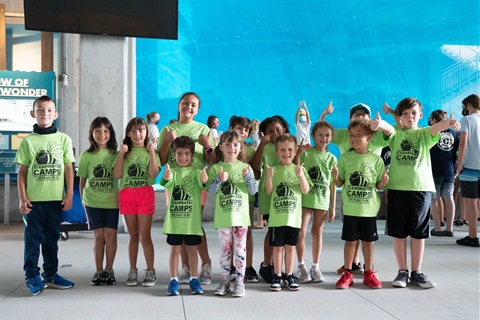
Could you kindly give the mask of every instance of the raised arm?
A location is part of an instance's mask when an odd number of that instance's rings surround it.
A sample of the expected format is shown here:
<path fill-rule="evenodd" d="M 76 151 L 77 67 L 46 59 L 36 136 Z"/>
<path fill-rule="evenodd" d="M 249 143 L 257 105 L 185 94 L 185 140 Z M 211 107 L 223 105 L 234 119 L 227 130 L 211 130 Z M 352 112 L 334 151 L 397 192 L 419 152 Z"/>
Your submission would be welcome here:
<path fill-rule="evenodd" d="M 329 105 L 323 110 L 321 115 L 318 121 L 325 121 L 326 116 L 329 114 L 333 113 L 334 109 L 333 104 L 332 106 L 332 101 L 330 101 Z"/>
<path fill-rule="evenodd" d="M 449 119 L 437 122 L 431 126 L 430 127 L 430 132 L 431 136 L 435 136 L 440 133 L 440 132 L 448 129 L 451 128 L 457 131 L 460 130 L 460 125 L 458 121 L 453 118 L 453 114 L 451 114 Z"/>

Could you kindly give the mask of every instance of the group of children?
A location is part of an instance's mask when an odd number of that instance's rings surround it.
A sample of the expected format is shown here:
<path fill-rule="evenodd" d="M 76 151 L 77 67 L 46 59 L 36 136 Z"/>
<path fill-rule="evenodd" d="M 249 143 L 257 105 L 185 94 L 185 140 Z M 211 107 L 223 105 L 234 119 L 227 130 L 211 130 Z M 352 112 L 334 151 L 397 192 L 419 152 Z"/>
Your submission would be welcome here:
<path fill-rule="evenodd" d="M 268 117 L 259 124 L 259 142 L 256 150 L 244 144 L 252 128 L 247 117 L 232 116 L 229 130 L 220 135 L 217 147 L 208 126 L 193 120 L 200 107 L 200 98 L 194 92 L 187 92 L 179 99 L 177 121 L 166 126 L 160 131 L 157 149 L 150 140 L 148 125 L 141 117 L 130 120 L 119 150 L 112 124 L 105 116 L 94 119 L 89 130 L 90 148 L 81 154 L 78 166 L 82 201 L 95 236 L 94 251 L 96 271 L 91 281 L 92 285 L 112 285 L 116 283 L 113 265 L 117 247 L 116 234 L 119 212 L 124 216 L 129 235 L 128 253 L 130 264 L 127 286 L 137 286 L 138 269 L 137 265 L 138 247 L 142 244 L 146 265 L 142 286 L 155 286 L 154 248 L 151 236 L 152 219 L 155 209 L 153 185 L 161 167 L 165 165 L 160 184 L 165 187 L 168 201 L 163 231 L 170 248 L 168 295 L 179 295 L 179 283 L 189 283 L 192 295 L 204 293 L 201 284 L 211 284 L 211 262 L 201 218 L 207 192 L 215 198 L 214 226 L 219 234 L 221 281 L 214 294 L 222 296 L 233 290 L 233 297 L 245 296 L 245 282 L 257 282 L 258 278 L 252 265 L 253 247 L 252 231 L 254 194 L 258 192 L 259 212 L 268 223 L 264 246 L 264 257 L 259 272 L 274 292 L 285 287 L 293 291 L 300 290 L 300 283 L 325 281 L 320 269 L 323 225 L 335 219 L 335 187 L 342 187 L 343 215 L 344 264 L 336 287 L 343 290 L 353 284 L 355 269 L 364 269 L 364 283 L 372 288 L 382 288 L 373 268 L 373 243 L 378 239 L 376 216 L 380 206 L 377 190 L 388 188 L 388 211 L 385 233 L 393 237 L 393 246 L 399 270 L 392 284 L 397 287 L 405 287 L 409 281 L 423 288 L 436 286 L 421 271 L 425 240 L 429 235 L 429 207 L 431 195 L 435 190 L 431 173 L 429 150 L 437 141 L 440 132 L 448 128 L 459 129 L 458 121 L 452 119 L 440 121 L 427 128 L 417 128 L 422 114 L 422 105 L 417 99 L 407 98 L 398 103 L 395 112 L 399 124 L 395 128 L 383 120 L 378 112 L 375 119 L 370 119 L 370 107 L 361 103 L 350 109 L 350 123 L 347 129 L 336 130 L 322 119 L 334 110 L 331 102 L 310 132 L 314 145 L 299 143 L 289 132 L 289 125 L 282 116 Z M 32 114 L 37 120 L 33 133 L 23 140 L 15 160 L 20 166 L 18 180 L 20 211 L 24 214 L 25 230 L 25 270 L 27 285 L 33 295 L 37 295 L 47 286 L 64 289 L 72 287 L 73 283 L 58 275 L 57 243 L 62 212 L 72 206 L 74 160 L 70 137 L 56 131 L 53 121 L 58 117 L 53 100 L 44 96 L 34 101 Z M 312 265 L 309 272 L 305 264 L 305 240 L 309 223 L 312 218 Z M 387 144 L 391 146 L 392 158 L 390 168 L 386 169 L 378 151 Z M 327 150 L 329 142 L 337 143 L 342 153 L 338 160 Z M 44 257 L 42 280 L 37 266 L 40 246 Z M 411 275 L 407 266 L 407 239 L 410 235 Z M 358 262 L 358 246 L 361 241 L 365 266 Z M 294 273 L 295 253 L 299 263 Z M 198 276 L 198 255 L 201 261 L 201 270 Z M 296 117 L 306 116 L 300 112 L 301 103 Z M 310 121 L 309 113 L 301 122 Z"/>

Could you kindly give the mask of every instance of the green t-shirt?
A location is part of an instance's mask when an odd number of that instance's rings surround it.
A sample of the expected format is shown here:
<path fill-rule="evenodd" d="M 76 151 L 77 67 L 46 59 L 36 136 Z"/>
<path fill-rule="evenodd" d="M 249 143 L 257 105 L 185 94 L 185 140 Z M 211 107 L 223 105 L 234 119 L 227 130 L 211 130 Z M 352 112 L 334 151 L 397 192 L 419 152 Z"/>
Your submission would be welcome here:
<path fill-rule="evenodd" d="M 151 177 L 149 173 L 150 155 L 146 148 L 136 148 L 134 147 L 129 154 L 124 160 L 123 171 L 122 177 L 120 181 L 120 189 L 129 188 L 137 188 L 145 186 L 151 186 L 155 183 L 156 177 Z M 155 153 L 156 162 L 159 168 L 160 166 L 160 161 L 159 157 L 157 153 Z M 118 154 L 115 161 L 114 166 L 118 158 L 119 154 Z"/>
<path fill-rule="evenodd" d="M 300 163 L 303 163 L 312 182 L 312 187 L 307 195 L 302 195 L 302 207 L 313 209 L 328 210 L 330 203 L 330 185 L 332 181 L 331 172 L 333 168 L 333 164 L 337 161 L 335 156 L 329 152 L 322 152 L 317 150 L 313 147 L 304 150 L 306 151 L 300 156 Z"/>
<path fill-rule="evenodd" d="M 84 205 L 94 208 L 119 208 L 118 199 L 118 181 L 113 178 L 113 164 L 116 158 L 117 152 L 112 153 L 109 149 L 99 149 L 97 153 L 92 153 L 88 151 L 85 151 L 80 155 L 77 174 L 79 177 L 86 178 L 86 183 L 83 191 L 82 200 Z"/>
<path fill-rule="evenodd" d="M 242 170 L 248 168 L 248 164 L 238 161 L 233 163 L 221 162 L 212 165 L 208 173 L 209 179 L 208 184 L 210 184 L 217 175 L 221 166 L 224 172 L 228 172 L 228 177 L 227 181 L 221 183 L 219 188 L 215 196 L 214 228 L 224 228 L 236 226 L 251 226 L 249 211 L 249 200 L 246 182 L 245 178 L 243 177 Z"/>
<path fill-rule="evenodd" d="M 159 138 L 157 146 L 157 150 L 159 151 L 165 137 L 166 129 L 168 127 L 170 131 L 176 131 L 176 137 L 187 136 L 191 138 L 195 141 L 195 150 L 191 164 L 195 168 L 202 170 L 206 164 L 203 147 L 198 143 L 198 137 L 202 134 L 207 136 L 210 132 L 209 127 L 204 124 L 194 121 L 188 124 L 183 124 L 176 122 L 168 125 L 162 128 Z M 177 166 L 173 153 L 171 148 L 169 148 L 168 155 L 168 163 L 170 166 L 170 168 L 176 168 Z M 212 147 L 216 146 L 215 145 L 213 137 L 210 134 L 210 142 Z"/>
<path fill-rule="evenodd" d="M 270 167 L 277 166 L 279 163 L 278 155 L 277 157 L 275 150 L 275 146 L 272 142 L 265 145 L 262 156 L 262 174 L 260 180 L 258 192 L 259 206 L 259 213 L 263 215 L 269 214 L 270 208 L 271 196 L 265 193 L 265 176 L 266 178 L 265 171 L 265 165 L 269 165 Z"/>
<path fill-rule="evenodd" d="M 345 181 L 342 189 L 343 211 L 344 215 L 360 217 L 375 217 L 379 211 L 380 205 L 380 199 L 376 191 L 376 184 L 380 181 L 382 176 L 385 171 L 385 166 L 383 160 L 377 155 L 370 152 L 366 154 L 357 154 L 353 150 L 340 155 L 337 166 L 340 180 Z"/>
<path fill-rule="evenodd" d="M 331 142 L 339 147 L 340 151 L 340 155 L 352 149 L 351 145 L 349 140 L 350 134 L 348 129 L 336 129 L 333 136 Z M 388 145 L 388 139 L 384 137 L 383 131 L 376 131 L 373 135 L 368 145 L 368 150 L 375 154 L 380 156 L 383 148 Z"/>
<path fill-rule="evenodd" d="M 273 190 L 271 195 L 270 212 L 268 224 L 269 227 L 289 226 L 295 228 L 300 228 L 302 220 L 302 195 L 300 188 L 299 178 L 296 176 L 295 171 L 296 165 L 293 164 L 288 166 L 282 166 L 280 165 L 274 166 L 274 174 L 272 178 Z M 310 186 L 311 186 L 311 181 L 305 168 L 303 168 L 304 174 Z"/>
<path fill-rule="evenodd" d="M 401 130 L 396 128 L 390 136 L 389 142 L 391 150 L 391 159 L 389 173 L 389 180 L 386 189 L 409 191 L 426 191 L 435 192 L 435 187 L 432 172 L 430 155 L 429 151 L 439 140 L 440 134 L 432 137 L 430 133 L 430 127 Z"/>
<path fill-rule="evenodd" d="M 201 224 L 201 192 L 204 187 L 200 180 L 201 170 L 191 167 L 171 168 L 171 178 L 168 182 L 162 178 L 160 184 L 168 190 L 170 195 L 163 230 L 163 234 L 199 235 L 203 235 Z"/>
<path fill-rule="evenodd" d="M 23 139 L 18 150 L 14 161 L 18 164 L 28 167 L 26 183 L 26 196 L 29 201 L 61 201 L 64 195 L 65 182 L 64 171 L 64 165 L 75 162 L 71 138 L 64 133 L 58 132 L 50 134 L 42 134 L 32 133 Z"/>

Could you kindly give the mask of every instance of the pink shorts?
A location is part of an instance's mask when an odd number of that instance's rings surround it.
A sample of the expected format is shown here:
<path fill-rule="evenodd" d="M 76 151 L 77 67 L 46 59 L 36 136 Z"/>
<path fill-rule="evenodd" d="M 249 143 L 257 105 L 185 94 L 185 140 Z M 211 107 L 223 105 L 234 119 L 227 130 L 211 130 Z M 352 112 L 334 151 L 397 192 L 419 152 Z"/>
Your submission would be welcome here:
<path fill-rule="evenodd" d="M 155 212 L 155 196 L 154 191 L 152 186 L 146 186 L 138 188 L 127 188 L 120 190 L 119 197 L 119 208 L 121 214 L 148 214 L 153 215 Z"/>

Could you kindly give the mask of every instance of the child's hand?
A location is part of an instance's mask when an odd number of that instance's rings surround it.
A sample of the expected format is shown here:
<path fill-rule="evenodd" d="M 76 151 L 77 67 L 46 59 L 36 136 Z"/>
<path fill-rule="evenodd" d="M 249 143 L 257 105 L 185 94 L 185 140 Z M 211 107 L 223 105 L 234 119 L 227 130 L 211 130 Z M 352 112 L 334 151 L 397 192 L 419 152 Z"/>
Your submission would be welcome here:
<path fill-rule="evenodd" d="M 176 139 L 177 135 L 175 130 L 170 131 L 168 127 L 166 127 L 165 135 L 164 139 L 167 143 L 171 143 L 172 142 Z"/>
<path fill-rule="evenodd" d="M 242 169 L 242 176 L 245 177 L 251 169 L 250 165 L 247 166 L 249 167 Z"/>
<path fill-rule="evenodd" d="M 338 167 L 337 169 L 335 162 L 333 165 L 332 174 L 332 178 L 334 179 L 338 179 Z"/>
<path fill-rule="evenodd" d="M 69 196 L 65 195 L 66 196 L 63 196 L 61 204 L 63 206 L 62 209 L 63 211 L 67 211 L 71 209 L 73 205 L 73 196 Z"/>
<path fill-rule="evenodd" d="M 199 135 L 198 139 L 198 143 L 203 146 L 204 149 L 209 149 L 207 148 L 211 147 L 210 142 L 210 133 L 209 131 L 207 135 L 201 134 Z"/>
<path fill-rule="evenodd" d="M 382 174 L 381 181 L 383 183 L 386 185 L 387 184 L 389 180 L 389 176 L 388 175 L 389 169 L 387 168 L 385 172 Z"/>
<path fill-rule="evenodd" d="M 297 165 L 295 169 L 295 174 L 298 176 L 296 177 L 300 177 L 304 176 L 303 169 L 304 163 L 300 164 L 302 165 Z"/>
<path fill-rule="evenodd" d="M 149 141 L 147 144 L 146 148 L 149 153 L 155 153 L 155 148 L 153 143 Z"/>
<path fill-rule="evenodd" d="M 260 132 L 260 144 L 264 146 L 265 145 L 269 143 L 270 143 L 270 136 L 268 135 L 264 135 L 263 132 Z"/>
<path fill-rule="evenodd" d="M 28 199 L 20 199 L 19 202 L 19 209 L 22 214 L 28 214 L 31 212 L 32 206 L 32 205 Z"/>
<path fill-rule="evenodd" d="M 222 167 L 221 165 L 219 171 L 218 175 L 221 182 L 223 182 L 227 181 L 228 177 L 228 172 L 224 172 Z"/>
<path fill-rule="evenodd" d="M 123 154 L 127 153 L 129 148 L 127 147 L 129 146 L 122 143 L 121 144 L 120 148 L 119 153 L 123 155 Z"/>
<path fill-rule="evenodd" d="M 370 126 L 373 131 L 377 131 L 380 127 L 380 125 L 382 120 L 379 112 L 377 110 L 376 114 L 376 118 L 372 121 Z"/>
<path fill-rule="evenodd" d="M 304 145 L 304 140 L 302 137 L 301 144 L 297 147 L 297 151 L 296 156 L 298 160 L 303 153 L 304 153 L 307 148 L 307 145 Z"/>
<path fill-rule="evenodd" d="M 334 209 L 330 209 L 328 213 L 329 215 L 328 222 L 330 223 L 334 221 L 335 219 L 335 209 L 333 208 Z"/>
<path fill-rule="evenodd" d="M 453 129 L 454 130 L 459 131 L 461 127 L 461 126 L 457 120 L 455 120 L 453 114 L 450 115 L 449 123 L 449 127 Z"/>
<path fill-rule="evenodd" d="M 163 179 L 167 181 L 171 180 L 171 171 L 170 167 L 168 163 L 166 163 L 165 168 L 165 170 L 162 176 Z"/>
<path fill-rule="evenodd" d="M 266 164 L 267 176 L 265 177 L 269 178 L 273 177 L 274 173 L 274 169 L 271 167 L 267 165 Z"/>
<path fill-rule="evenodd" d="M 382 105 L 382 111 L 386 114 L 394 114 L 394 112 L 387 103 L 385 100 L 383 107 Z"/>
<path fill-rule="evenodd" d="M 205 166 L 202 170 L 200 178 L 200 182 L 203 184 L 205 184 L 208 180 L 208 175 L 206 171 L 208 167 L 209 166 Z"/>
<path fill-rule="evenodd" d="M 322 115 L 331 114 L 334 112 L 334 108 L 332 104 L 332 101 L 330 101 L 329 105 L 326 107 L 322 113 Z"/>

